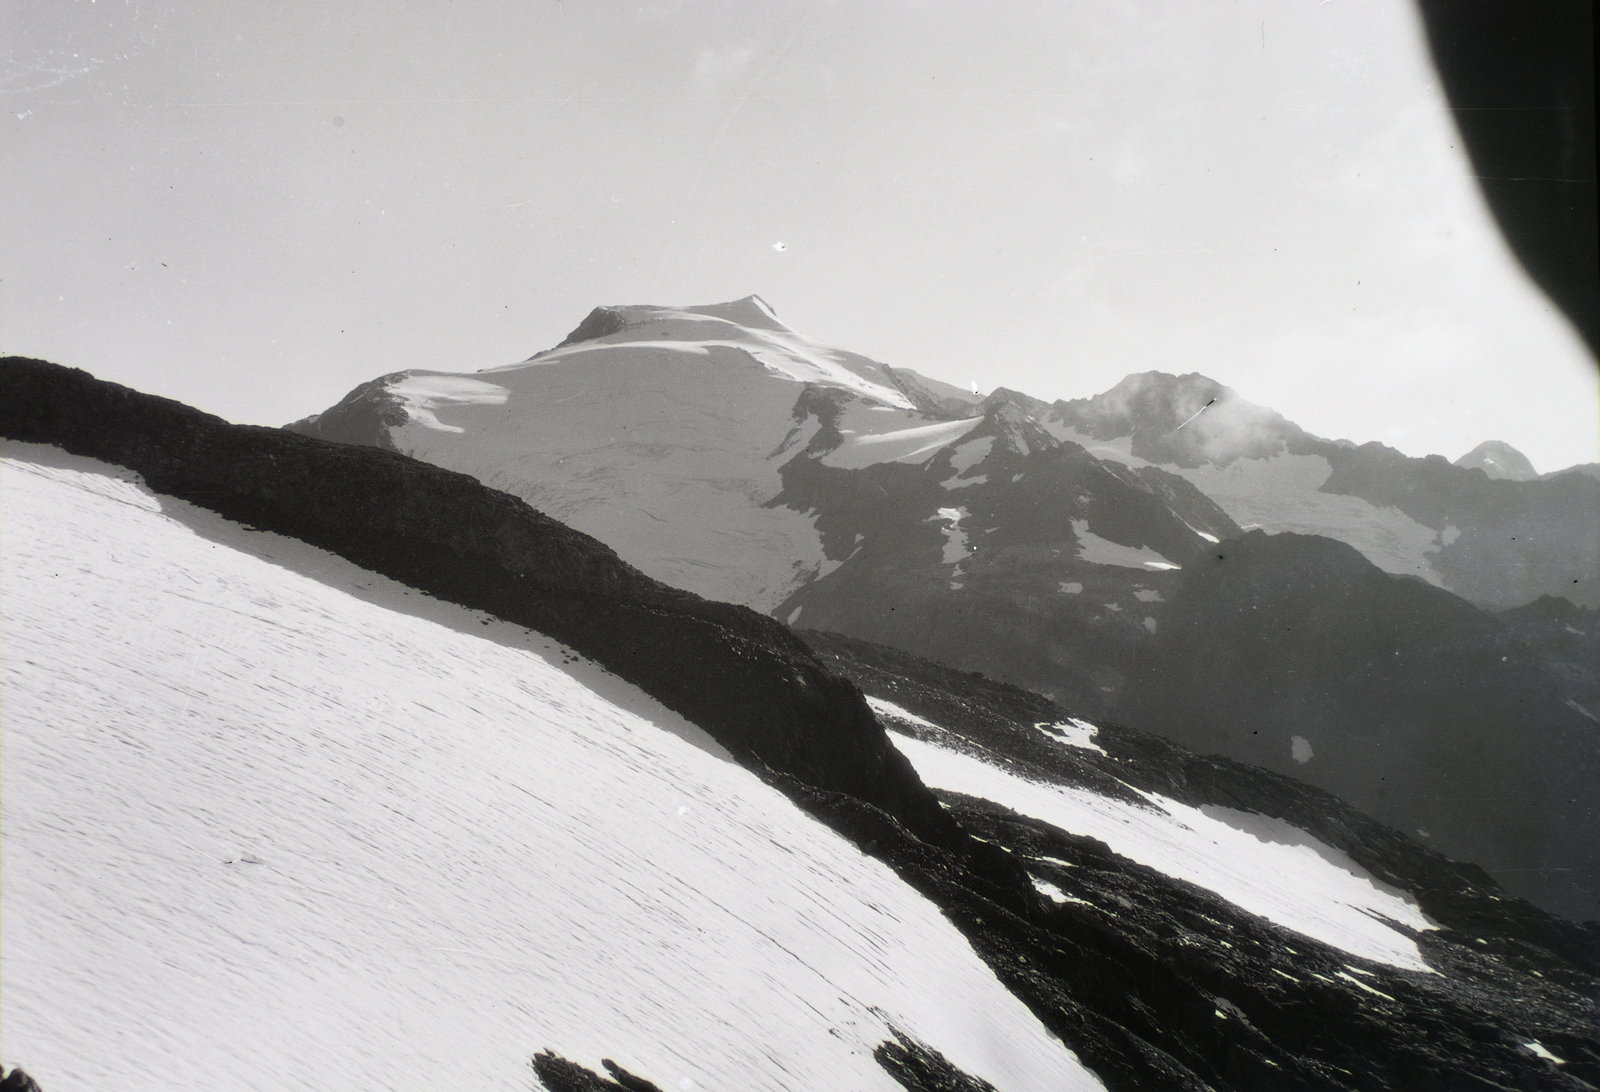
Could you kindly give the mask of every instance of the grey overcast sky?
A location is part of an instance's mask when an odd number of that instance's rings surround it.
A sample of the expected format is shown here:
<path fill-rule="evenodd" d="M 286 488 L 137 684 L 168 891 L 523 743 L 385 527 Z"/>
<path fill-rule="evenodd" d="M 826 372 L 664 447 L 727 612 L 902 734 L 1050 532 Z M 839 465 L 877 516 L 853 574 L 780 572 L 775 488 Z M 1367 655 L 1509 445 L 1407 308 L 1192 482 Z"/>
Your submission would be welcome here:
<path fill-rule="evenodd" d="M 1483 439 L 1505 439 L 1546 470 L 1600 458 L 1596 370 L 1581 342 L 1508 256 L 1477 191 L 1406 0 L 1045 0 L 1041 2 L 734 0 L 258 3 L 195 0 L 4 0 L 0 228 L 0 348 L 63 362 L 245 422 L 278 424 L 326 407 L 359 382 L 405 367 L 469 370 L 517 361 L 560 340 L 595 304 L 713 302 L 759 292 L 801 333 L 966 386 L 1009 386 L 1046 399 L 1089 396 L 1133 371 L 1204 372 L 1319 434 L 1457 457 Z"/>

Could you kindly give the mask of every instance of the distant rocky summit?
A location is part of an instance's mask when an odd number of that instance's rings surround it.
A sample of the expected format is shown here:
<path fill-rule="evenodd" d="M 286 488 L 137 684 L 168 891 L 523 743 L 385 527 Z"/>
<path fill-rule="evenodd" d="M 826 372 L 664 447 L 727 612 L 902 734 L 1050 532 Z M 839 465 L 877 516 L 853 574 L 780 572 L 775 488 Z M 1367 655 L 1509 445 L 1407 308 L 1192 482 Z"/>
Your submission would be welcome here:
<path fill-rule="evenodd" d="M 1502 441 L 1490 440 L 1480 444 L 1454 462 L 1455 466 L 1480 469 L 1491 479 L 1503 479 L 1515 481 L 1530 481 L 1538 479 L 1539 475 L 1525 455 Z"/>

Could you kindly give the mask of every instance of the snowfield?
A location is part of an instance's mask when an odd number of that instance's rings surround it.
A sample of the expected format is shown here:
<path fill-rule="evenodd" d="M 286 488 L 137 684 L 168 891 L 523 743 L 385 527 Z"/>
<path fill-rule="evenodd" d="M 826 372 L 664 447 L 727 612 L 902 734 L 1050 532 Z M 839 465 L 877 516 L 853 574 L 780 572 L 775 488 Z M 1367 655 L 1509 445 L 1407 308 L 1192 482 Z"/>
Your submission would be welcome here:
<path fill-rule="evenodd" d="M 1192 807 L 1153 793 L 1141 793 L 1150 803 L 1145 807 L 1107 798 L 1084 789 L 1027 780 L 974 757 L 891 731 L 891 738 L 929 786 L 986 799 L 1074 834 L 1090 836 L 1106 843 L 1113 852 L 1210 891 L 1245 911 L 1359 957 L 1411 971 L 1429 972 L 1413 934 L 1435 928 L 1409 895 L 1374 879 L 1344 854 L 1281 820 L 1216 806 Z M 886 703 L 875 704 L 879 714 L 894 717 Z"/>
<path fill-rule="evenodd" d="M 711 739 L 646 696 L 539 635 L 429 598 L 293 540 L 252 531 L 146 489 L 132 473 L 35 445 L 7 444 L 4 468 L 4 1064 L 25 1066 L 49 1092 L 116 1089 L 519 1089 L 535 1087 L 528 1059 L 546 1047 L 595 1069 L 603 1055 L 669 1089 L 899 1090 L 870 1054 L 893 1023 L 1007 1092 L 1100 1086 L 1001 984 L 939 912 L 893 875 L 725 758 Z"/>
<path fill-rule="evenodd" d="M 1319 455 L 1292 455 L 1284 453 L 1265 459 L 1235 458 L 1225 466 L 1206 463 L 1191 468 L 1169 463 L 1158 468 L 1187 479 L 1245 529 L 1261 528 L 1270 534 L 1285 532 L 1331 537 L 1349 543 L 1380 569 L 1395 575 L 1415 575 L 1439 587 L 1444 583 L 1434 564 L 1441 544 L 1440 534 L 1395 508 L 1377 506 L 1361 498 L 1319 491 L 1333 471 L 1327 459 Z M 1041 423 L 1057 438 L 1082 445 L 1095 457 L 1139 468 L 1158 465 L 1131 454 L 1131 436 L 1103 442 L 1050 418 Z"/>

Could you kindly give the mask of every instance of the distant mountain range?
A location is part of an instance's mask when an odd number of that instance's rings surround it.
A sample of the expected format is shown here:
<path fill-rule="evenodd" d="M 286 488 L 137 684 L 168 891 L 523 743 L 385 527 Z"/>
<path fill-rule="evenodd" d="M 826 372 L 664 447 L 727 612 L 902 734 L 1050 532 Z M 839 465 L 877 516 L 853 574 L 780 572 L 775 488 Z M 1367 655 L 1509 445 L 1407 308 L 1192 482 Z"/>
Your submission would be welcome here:
<path fill-rule="evenodd" d="M 131 1068 L 171 1088 L 249 1087 L 291 1058 L 302 1083 L 322 1087 L 543 1087 L 549 1092 L 855 1088 L 917 1092 L 1499 1088 L 1577 1092 L 1600 1081 L 1595 1024 L 1600 925 L 1575 926 L 1506 893 L 1483 873 L 1301 781 L 1077 715 L 1039 694 L 836 633 L 794 633 L 772 617 L 663 586 L 593 539 L 472 478 L 400 455 L 228 422 L 47 363 L 0 360 L 5 448 L 6 1062 L 23 1062 L 44 1088 L 114 1087 Z M 1297 593 L 1208 563 L 1215 547 L 1276 579 L 1275 550 L 1304 554 L 1297 535 L 1192 533 L 1208 546 L 1184 562 L 1215 618 Z M 1586 657 L 1581 608 L 1545 598 L 1506 621 L 1518 640 L 1546 641 L 1574 671 Z M 1320 540 L 1318 581 L 1395 585 L 1475 609 L 1425 584 L 1386 577 L 1341 544 Z M 1165 479 L 1128 471 L 1129 497 L 1162 497 Z M 1060 471 L 1088 489 L 1111 488 L 1069 461 Z M 1155 525 L 1194 499 L 1176 484 Z"/>
<path fill-rule="evenodd" d="M 784 326 L 759 297 L 703 307 L 598 307 L 558 346 L 518 364 L 476 373 L 404 372 L 376 379 L 291 431 L 383 447 L 472 475 L 613 546 L 625 560 L 670 585 L 766 611 L 802 632 L 835 632 L 899 648 L 1038 691 L 1086 717 L 1117 720 L 1310 781 L 1453 855 L 1482 864 L 1511 889 L 1578 918 L 1600 912 L 1600 754 L 1596 687 L 1553 637 L 1493 614 L 1553 596 L 1572 605 L 1579 631 L 1600 604 L 1600 480 L 1581 467 L 1539 478 L 1512 448 L 1489 442 L 1454 466 L 1440 456 L 1414 460 L 1381 445 L 1322 440 L 1201 375 L 1136 374 L 1094 398 L 1047 403 L 1004 388 L 983 396 L 809 340 Z"/>

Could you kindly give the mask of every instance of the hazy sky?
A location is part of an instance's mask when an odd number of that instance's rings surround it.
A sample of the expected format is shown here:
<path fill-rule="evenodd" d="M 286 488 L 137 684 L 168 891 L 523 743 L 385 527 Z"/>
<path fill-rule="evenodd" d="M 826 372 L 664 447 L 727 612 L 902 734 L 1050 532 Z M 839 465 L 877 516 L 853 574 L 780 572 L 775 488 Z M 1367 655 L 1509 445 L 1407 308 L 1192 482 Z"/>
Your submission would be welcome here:
<path fill-rule="evenodd" d="M 1095 394 L 1133 370 L 1202 371 L 1318 433 L 1457 457 L 1484 438 L 1508 440 L 1543 470 L 1600 458 L 1596 370 L 1577 337 L 1508 256 L 1474 186 L 1410 5 L 1400 0 L 918 2 L 914 0 L 604 3 L 574 0 L 288 4 L 185 0 L 4 0 L 0 37 L 6 51 L 0 157 L 0 346 L 174 397 L 238 421 L 278 424 L 326 407 L 359 382 L 405 367 L 468 370 L 513 362 L 556 343 L 596 304 L 714 302 L 759 292 L 800 332 L 966 386 L 1010 386 L 1047 399 Z"/>

